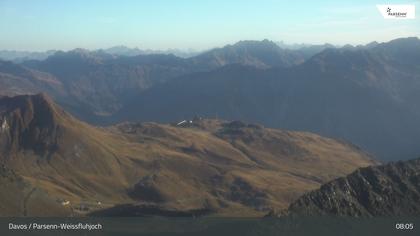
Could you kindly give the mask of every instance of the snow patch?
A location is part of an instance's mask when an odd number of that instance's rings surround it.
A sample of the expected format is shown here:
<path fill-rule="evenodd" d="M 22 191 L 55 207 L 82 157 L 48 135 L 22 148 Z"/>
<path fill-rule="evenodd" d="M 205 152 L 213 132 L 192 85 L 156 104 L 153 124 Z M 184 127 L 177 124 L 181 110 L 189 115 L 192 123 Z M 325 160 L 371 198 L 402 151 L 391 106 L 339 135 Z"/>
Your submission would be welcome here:
<path fill-rule="evenodd" d="M 3 120 L 2 123 L 0 130 L 2 132 L 8 131 L 10 127 L 9 126 L 6 119 L 4 118 L 5 119 L 1 119 Z"/>

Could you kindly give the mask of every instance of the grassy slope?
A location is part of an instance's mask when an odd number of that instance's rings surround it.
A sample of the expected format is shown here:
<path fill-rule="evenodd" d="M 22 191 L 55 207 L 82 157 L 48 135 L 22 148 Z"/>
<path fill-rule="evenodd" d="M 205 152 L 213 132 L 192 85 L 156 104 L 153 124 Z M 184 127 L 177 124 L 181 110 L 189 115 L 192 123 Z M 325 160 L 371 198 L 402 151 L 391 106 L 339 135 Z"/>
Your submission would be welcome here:
<path fill-rule="evenodd" d="M 0 205 L 0 216 L 28 216 L 32 215 L 43 216 L 66 216 L 71 214 L 71 209 L 62 206 L 45 192 L 41 189 L 36 188 L 27 181 L 6 168 L 1 166 L 0 173 L 0 198 L 2 202 Z"/>

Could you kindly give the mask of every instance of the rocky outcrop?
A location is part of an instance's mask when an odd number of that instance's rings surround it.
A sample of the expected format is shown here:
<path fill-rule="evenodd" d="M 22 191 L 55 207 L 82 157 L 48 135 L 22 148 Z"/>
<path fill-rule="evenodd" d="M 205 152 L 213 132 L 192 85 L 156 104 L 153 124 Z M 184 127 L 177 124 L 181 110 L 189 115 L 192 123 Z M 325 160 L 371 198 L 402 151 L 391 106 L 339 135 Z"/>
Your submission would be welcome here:
<path fill-rule="evenodd" d="M 46 95 L 42 94 L 31 96 L 19 96 L 11 98 L 5 97 L 0 100 L 0 120 L 1 124 L 0 129 L 0 146 L 3 152 L 10 152 L 19 149 L 32 149 L 36 152 L 41 154 L 53 150 L 57 144 L 57 138 L 60 132 L 60 128 L 58 122 L 58 112 L 53 103 Z"/>
<path fill-rule="evenodd" d="M 309 193 L 303 196 L 290 205 L 287 214 L 298 215 L 333 215 L 362 217 L 381 216 L 416 216 L 420 215 L 420 159 L 410 160 L 411 161 L 391 163 L 385 165 L 361 168 L 346 177 L 339 178 L 324 185 L 319 189 Z"/>

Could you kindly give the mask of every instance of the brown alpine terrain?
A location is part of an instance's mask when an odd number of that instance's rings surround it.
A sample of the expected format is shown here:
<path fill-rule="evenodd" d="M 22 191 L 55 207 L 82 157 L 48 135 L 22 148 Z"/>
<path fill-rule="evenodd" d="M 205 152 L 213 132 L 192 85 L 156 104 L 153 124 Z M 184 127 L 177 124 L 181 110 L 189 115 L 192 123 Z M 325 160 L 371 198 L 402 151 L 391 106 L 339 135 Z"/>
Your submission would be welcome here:
<path fill-rule="evenodd" d="M 265 128 L 259 125 L 198 118 L 171 124 L 143 123 L 126 123 L 104 128 L 91 126 L 72 117 L 44 94 L 0 98 L 0 160 L 2 166 L 0 170 L 0 216 L 79 215 L 89 214 L 120 215 L 141 215 L 144 208 L 153 214 L 196 212 L 209 214 L 231 216 L 261 216 L 273 209 L 283 209 L 303 194 L 335 178 L 346 175 L 358 168 L 376 164 L 367 153 L 348 143 L 305 132 L 295 132 Z M 125 211 L 113 211 L 123 206 Z"/>
<path fill-rule="evenodd" d="M 2 203 L 0 205 L 0 216 L 27 216 L 31 215 L 44 216 L 57 216 L 70 215 L 71 213 L 70 208 L 64 208 L 53 198 L 40 188 L 36 188 L 28 181 L 3 165 L 0 165 L 0 198 Z"/>

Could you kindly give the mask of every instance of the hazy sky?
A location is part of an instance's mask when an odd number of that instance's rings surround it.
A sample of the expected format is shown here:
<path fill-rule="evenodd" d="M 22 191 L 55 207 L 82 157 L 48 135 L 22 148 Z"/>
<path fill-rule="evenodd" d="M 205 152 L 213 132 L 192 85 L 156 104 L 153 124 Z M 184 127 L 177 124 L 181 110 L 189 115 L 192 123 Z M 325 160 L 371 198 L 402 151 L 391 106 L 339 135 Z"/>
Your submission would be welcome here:
<path fill-rule="evenodd" d="M 266 38 L 275 41 L 283 41 L 287 43 L 309 43 L 358 44 L 373 41 L 385 41 L 399 37 L 420 36 L 420 0 L 399 1 L 387 0 L 380 1 L 362 0 L 340 1 L 336 0 L 321 1 L 237 0 L 149 0 L 145 1 L 133 0 L 0 0 L 0 49 L 35 50 L 60 49 L 66 50 L 78 47 L 92 49 L 123 45 L 134 47 L 156 49 L 179 48 L 205 49 L 247 39 L 261 40 Z M 376 8 L 377 3 L 416 4 L 417 16 L 416 20 L 384 20 Z"/>

